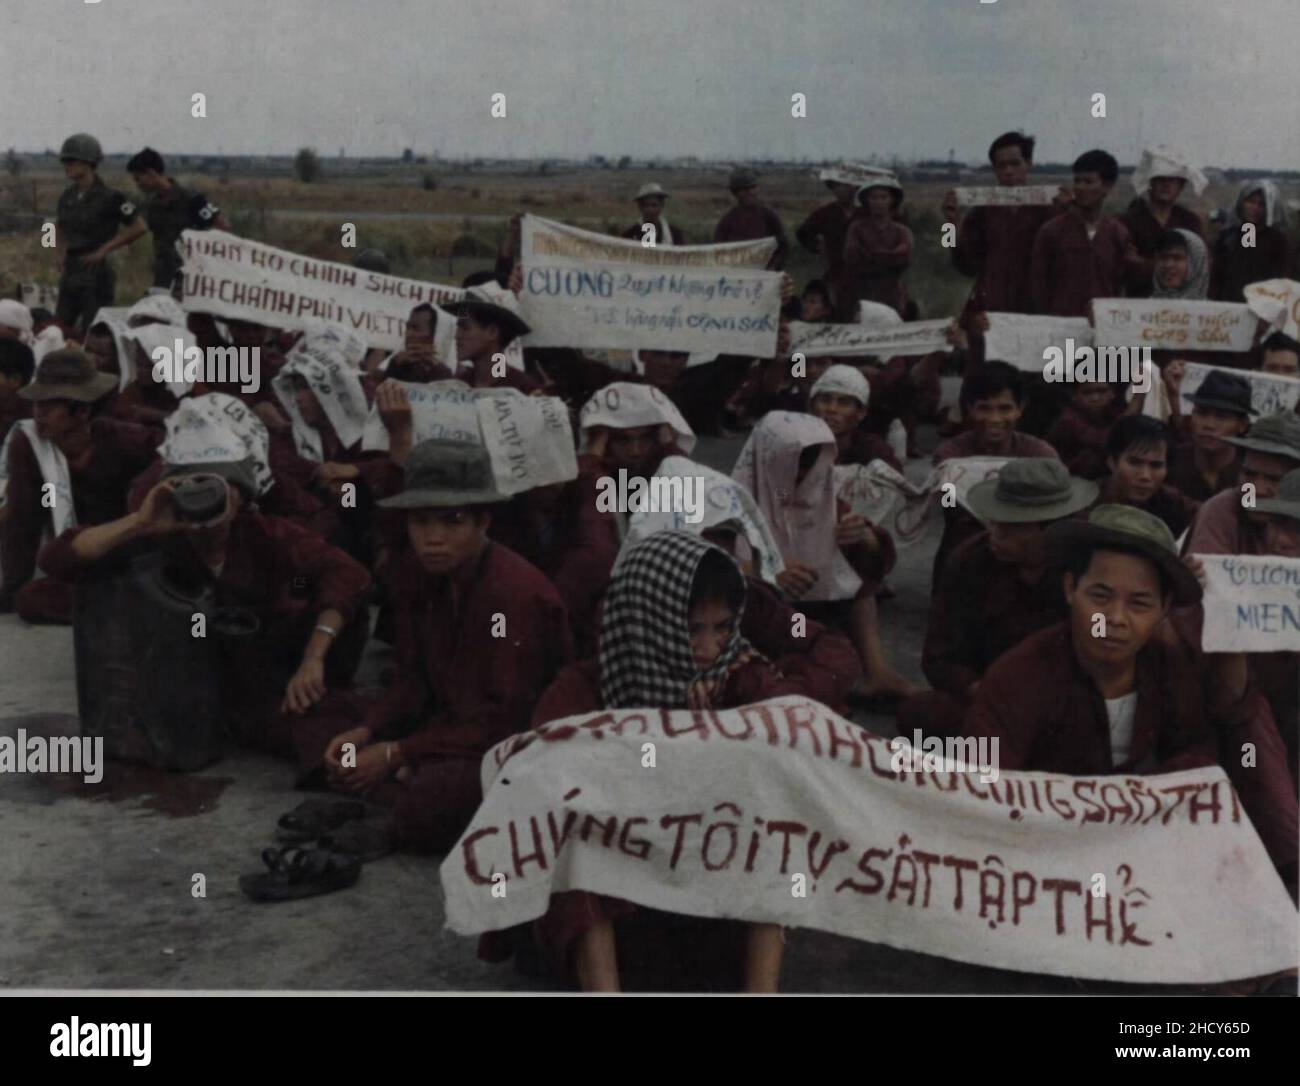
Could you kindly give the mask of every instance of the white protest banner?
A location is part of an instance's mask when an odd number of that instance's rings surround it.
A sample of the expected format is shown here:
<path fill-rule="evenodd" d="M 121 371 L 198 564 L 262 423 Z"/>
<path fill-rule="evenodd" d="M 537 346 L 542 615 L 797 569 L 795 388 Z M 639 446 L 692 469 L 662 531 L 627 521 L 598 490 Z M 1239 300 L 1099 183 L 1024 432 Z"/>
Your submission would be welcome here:
<path fill-rule="evenodd" d="M 1059 186 L 1051 184 L 1040 185 L 960 187 L 956 189 L 957 204 L 959 208 L 967 208 L 977 206 L 1011 206 L 1050 205 L 1058 195 Z"/>
<path fill-rule="evenodd" d="M 434 439 L 481 443 L 488 450 L 498 491 L 509 496 L 532 488 L 568 481 L 578 477 L 573 433 L 566 404 L 556 397 L 527 396 L 511 388 L 473 389 L 461 382 L 450 380 L 428 383 L 393 382 L 405 391 L 412 413 L 413 443 Z M 389 436 L 380 418 L 377 405 L 372 405 L 362 432 L 362 450 L 389 450 Z"/>
<path fill-rule="evenodd" d="M 1094 340 L 1097 347 L 1112 346 L 1148 347 L 1158 349 L 1245 352 L 1251 348 L 1257 323 L 1256 317 L 1245 304 L 1191 300 L 1149 298 L 1145 299 L 1097 298 L 1092 301 Z"/>
<path fill-rule="evenodd" d="M 897 542 L 912 543 L 922 534 L 928 511 L 930 491 L 913 483 L 883 460 L 874 460 L 867 464 L 835 465 L 833 471 L 835 490 L 838 498 L 848 503 L 853 513 L 864 516 L 876 526 L 888 530 Z"/>
<path fill-rule="evenodd" d="M 1023 371 L 1042 374 L 1044 365 L 1044 353 L 1053 346 L 1065 352 L 1067 339 L 1072 339 L 1076 348 L 1093 345 L 1093 333 L 1087 318 L 1063 318 L 1012 313 L 988 312 L 989 327 L 984 334 L 986 359 L 1004 361 Z"/>
<path fill-rule="evenodd" d="M 1300 282 L 1286 279 L 1273 279 L 1247 285 L 1244 289 L 1247 307 L 1268 324 L 1271 329 L 1281 331 L 1293 339 L 1300 339 Z"/>
<path fill-rule="evenodd" d="M 950 318 L 900 323 L 893 327 L 879 328 L 855 324 L 810 323 L 795 321 L 789 323 L 790 353 L 801 353 L 807 357 L 872 355 L 882 358 L 923 355 L 938 351 L 950 351 L 951 347 L 946 338 L 946 332 L 951 323 Z"/>
<path fill-rule="evenodd" d="M 567 406 L 557 397 L 528 396 L 514 389 L 477 390 L 477 410 L 483 442 L 489 453 L 498 490 L 507 495 L 575 479 L 578 473 L 574 439 Z"/>
<path fill-rule="evenodd" d="M 1179 388 L 1183 417 L 1189 417 L 1193 407 L 1191 398 L 1211 371 L 1218 370 L 1244 379 L 1251 385 L 1251 405 L 1261 416 L 1293 410 L 1300 399 L 1300 379 L 1254 371 L 1230 369 L 1189 362 L 1185 364 L 1184 376 Z"/>
<path fill-rule="evenodd" d="M 414 443 L 432 439 L 460 441 L 477 441 L 481 438 L 475 392 L 461 381 L 446 380 L 426 383 L 393 382 L 404 390 L 412 413 L 412 439 Z M 386 451 L 390 448 L 388 433 L 381 420 L 377 405 L 371 405 L 363 427 L 361 448 L 365 451 Z"/>
<path fill-rule="evenodd" d="M 373 272 L 330 261 L 305 256 L 217 230 L 203 231 L 185 230 L 180 243 L 184 257 L 184 307 L 187 312 L 203 312 L 226 318 L 248 320 L 283 329 L 293 329 L 320 322 L 339 324 L 360 334 L 368 346 L 391 349 L 401 348 L 409 310 L 424 302 L 436 306 L 460 299 L 465 292 L 461 289 Z M 439 325 L 455 322 L 449 313 L 438 312 Z"/>
<path fill-rule="evenodd" d="M 526 214 L 521 225 L 523 288 L 520 298 L 522 315 L 531 327 L 529 345 L 669 350 L 771 356 L 775 351 L 780 305 L 781 273 L 762 271 L 775 247 L 774 239 L 720 245 L 643 247 L 638 241 L 612 238 Z"/>
<path fill-rule="evenodd" d="M 1201 554 L 1196 556 L 1204 565 L 1207 581 L 1203 606 L 1204 616 L 1202 647 L 1207 652 L 1300 652 L 1300 560 L 1271 556 Z"/>
<path fill-rule="evenodd" d="M 462 936 L 507 929 L 545 914 L 552 894 L 580 889 L 675 913 L 805 928 L 996 968 L 1126 982 L 1215 983 L 1292 968 L 1297 948 L 1296 910 L 1223 771 L 1218 766 L 1154 776 L 1072 777 L 1055 772 L 981 772 L 991 764 L 971 741 L 958 762 L 891 746 L 811 699 L 784 697 L 736 709 L 703 712 L 625 709 L 572 716 L 510 738 L 486 753 L 482 765 L 484 803 L 441 867 L 448 927 Z M 657 769 L 642 768 L 646 743 L 653 744 Z"/>

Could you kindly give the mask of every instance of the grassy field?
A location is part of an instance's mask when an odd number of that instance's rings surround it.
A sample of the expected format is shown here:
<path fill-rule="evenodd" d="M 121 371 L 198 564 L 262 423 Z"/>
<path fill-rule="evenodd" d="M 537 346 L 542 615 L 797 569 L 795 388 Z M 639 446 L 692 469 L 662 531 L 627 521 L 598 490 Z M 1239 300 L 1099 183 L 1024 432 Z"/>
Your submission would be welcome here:
<path fill-rule="evenodd" d="M 388 253 L 395 275 L 456 284 L 467 274 L 492 266 L 496 248 L 512 213 L 530 212 L 601 232 L 617 233 L 637 220 L 631 196 L 643 182 L 658 180 L 672 195 L 665 214 L 693 243 L 710 239 L 715 221 L 732 205 L 723 173 L 713 170 L 647 171 L 594 169 L 476 172 L 440 171 L 412 164 L 364 178 L 324 179 L 308 185 L 285 177 L 180 175 L 183 184 L 202 190 L 223 207 L 236 233 L 321 258 L 349 261 L 356 250 L 341 247 L 341 224 L 355 220 L 358 248 L 377 247 Z M 971 282 L 955 272 L 940 242 L 940 203 L 949 181 L 909 182 L 905 211 L 917 245 L 906 282 L 924 317 L 954 315 L 964 302 Z M 11 296 L 18 281 L 52 283 L 57 279 L 51 252 L 40 247 L 38 229 L 0 236 L 0 295 Z M 763 198 L 781 214 L 789 233 L 829 195 L 808 169 L 767 172 L 762 181 Z M 65 180 L 53 169 L 0 183 L 0 209 L 51 214 Z M 137 298 L 149 286 L 150 241 L 144 238 L 127 252 L 115 255 L 120 303 Z M 788 269 L 800 285 L 821 272 L 822 260 L 795 244 Z M 1217 185 L 1190 204 L 1203 214 L 1231 202 L 1236 185 Z M 1122 179 L 1107 210 L 1120 211 L 1131 197 L 1131 187 Z M 130 178 L 109 170 L 106 181 L 135 195 Z M 1034 176 L 1035 183 L 1065 179 Z"/>

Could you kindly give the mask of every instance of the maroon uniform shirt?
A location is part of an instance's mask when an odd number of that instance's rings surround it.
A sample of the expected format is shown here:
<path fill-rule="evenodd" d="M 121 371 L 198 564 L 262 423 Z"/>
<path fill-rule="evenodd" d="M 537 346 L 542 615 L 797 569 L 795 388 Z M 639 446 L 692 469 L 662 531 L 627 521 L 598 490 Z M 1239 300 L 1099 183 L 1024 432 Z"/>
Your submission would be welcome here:
<path fill-rule="evenodd" d="M 1047 440 L 1058 453 L 1072 475 L 1095 481 L 1107 472 L 1105 445 L 1111 426 L 1123 413 L 1125 405 L 1113 402 L 1101 419 L 1086 413 L 1073 403 L 1068 403 L 1047 434 Z"/>
<path fill-rule="evenodd" d="M 1078 663 L 1067 622 L 1033 634 L 997 660 L 985 674 L 966 717 L 964 732 L 968 737 L 998 739 L 1001 770 L 1031 770 L 1081 775 L 1108 775 L 1122 773 L 1160 773 L 1215 764 L 1216 747 L 1194 655 L 1178 639 L 1155 637 L 1138 654 L 1136 669 L 1137 702 L 1129 758 L 1119 765 L 1113 765 L 1108 714 L 1100 691 Z"/>
<path fill-rule="evenodd" d="M 1034 241 L 1040 228 L 1060 212 L 1054 207 L 1002 207 L 980 206 L 972 209 L 962 220 L 952 257 L 954 266 L 964 275 L 975 278 L 963 317 L 975 312 L 999 312 L 1032 313 L 1034 301 L 1029 278 Z"/>
<path fill-rule="evenodd" d="M 83 468 L 68 465 L 77 524 L 88 527 L 117 519 L 126 513 L 127 494 L 132 480 L 151 462 L 161 435 L 144 426 L 98 418 L 91 425 L 92 456 Z M 43 530 L 53 528 L 50 510 L 41 504 L 43 478 L 33 450 L 25 434 L 16 431 L 9 449 L 7 502 L 8 514 L 0 528 L 0 565 L 3 569 L 3 584 L 0 588 L 0 606 L 10 606 L 18 589 L 33 579 Z"/>
<path fill-rule="evenodd" d="M 426 575 L 410 551 L 395 560 L 393 600 L 398 672 L 393 688 L 367 713 L 366 725 L 378 739 L 408 731 L 400 746 L 407 761 L 443 757 L 478 760 L 493 744 L 527 727 L 538 697 L 573 653 L 568 621 L 560 594 L 539 570 L 500 544 L 488 542 L 464 594 L 454 598 L 449 578 Z M 491 635 L 499 614 L 505 619 L 504 636 Z"/>
<path fill-rule="evenodd" d="M 1173 204 L 1167 223 L 1162 226 L 1155 217 L 1146 198 L 1140 195 L 1134 198 L 1120 218 L 1142 258 L 1142 262 L 1125 265 L 1124 275 L 1127 297 L 1149 297 L 1152 292 L 1155 250 L 1161 236 L 1168 230 L 1183 229 L 1193 232 L 1204 240 L 1204 229 L 1200 218 L 1195 212 L 1178 204 Z"/>
<path fill-rule="evenodd" d="M 837 200 L 815 209 L 796 230 L 796 238 L 808 251 L 821 254 L 826 263 L 823 276 L 832 290 L 834 306 L 837 314 L 846 313 L 845 319 L 856 320 L 857 299 L 853 298 L 844 263 L 844 247 L 850 224 L 863 213 L 858 209 L 849 210 L 848 214 Z"/>
<path fill-rule="evenodd" d="M 953 550 L 933 597 L 922 655 L 922 670 L 934 689 L 964 699 L 971 684 L 980 680 L 996 659 L 1031 634 L 1060 622 L 1066 614 L 1060 575 L 1046 571 L 1031 585 L 1020 576 L 1019 567 L 997 560 L 990 549 L 987 531 L 982 531 Z"/>
<path fill-rule="evenodd" d="M 1089 304 L 1093 298 L 1118 297 L 1124 293 L 1124 255 L 1130 236 L 1122 221 L 1105 215 L 1097 223 L 1095 236 L 1089 240 L 1086 224 L 1078 213 L 1068 212 L 1050 219 L 1042 226 L 1034 240 L 1030 276 L 1035 310 L 1040 314 L 1062 317 L 1080 317 L 1089 315 Z"/>
<path fill-rule="evenodd" d="M 714 244 L 754 240 L 770 237 L 776 238 L 777 247 L 768 265 L 769 270 L 780 270 L 784 268 L 789 248 L 784 226 L 778 214 L 767 206 L 761 204 L 754 206 L 736 206 L 722 216 L 714 229 Z"/>

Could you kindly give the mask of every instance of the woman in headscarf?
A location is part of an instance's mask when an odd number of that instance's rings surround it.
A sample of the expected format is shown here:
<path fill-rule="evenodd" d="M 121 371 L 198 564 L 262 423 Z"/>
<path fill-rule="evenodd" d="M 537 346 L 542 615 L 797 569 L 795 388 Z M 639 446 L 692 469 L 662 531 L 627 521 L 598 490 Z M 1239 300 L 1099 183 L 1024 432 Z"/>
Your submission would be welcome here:
<path fill-rule="evenodd" d="M 1284 203 L 1274 182 L 1263 179 L 1242 183 L 1232 213 L 1215 238 L 1209 296 L 1213 300 L 1239 303 L 1244 301 L 1244 287 L 1254 282 L 1287 277 L 1287 239 L 1284 231 L 1286 214 Z M 1246 224 L 1254 227 L 1253 245 L 1244 244 L 1249 232 L 1242 230 Z"/>
<path fill-rule="evenodd" d="M 780 546 L 785 569 L 778 575 L 778 586 L 812 618 L 851 632 L 867 677 L 855 694 L 862 699 L 907 697 L 919 690 L 893 667 L 881 638 L 875 594 L 896 559 L 892 539 L 836 498 L 833 473 L 837 441 L 825 421 L 808 414 L 772 411 L 761 420 L 740 454 L 732 476 L 755 497 Z"/>
<path fill-rule="evenodd" d="M 611 580 L 605 602 L 597 657 L 564 668 L 536 705 L 533 727 L 570 716 L 615 708 L 709 709 L 731 708 L 782 695 L 803 693 L 752 648 L 739 631 L 747 598 L 746 581 L 732 558 L 697 535 L 684 531 L 662 531 L 648 536 L 627 553 Z M 751 991 L 776 991 L 784 936 L 777 925 L 690 918 L 639 907 L 624 901 L 581 890 L 553 895 L 549 910 L 535 928 L 540 944 L 588 991 L 620 990 L 622 965 L 626 977 L 651 969 L 713 965 L 712 975 L 691 981 Z M 494 958 L 495 939 L 483 943 L 483 956 Z M 681 975 L 667 979 L 680 985 Z"/>
<path fill-rule="evenodd" d="M 632 514 L 615 570 L 642 540 L 658 532 L 686 529 L 735 556 L 742 538 L 753 560 L 739 563 L 747 578 L 747 598 L 740 629 L 745 638 L 806 695 L 844 715 L 848 715 L 847 697 L 862 676 L 856 649 L 846 635 L 804 617 L 803 624 L 796 620 L 798 609 L 782 599 L 776 586 L 782 566 L 780 548 L 764 515 L 751 494 L 735 480 L 700 463 L 676 456 L 664 458 L 656 475 L 698 478 L 701 482 L 702 515 L 697 523 L 677 512 L 640 512 Z"/>
<path fill-rule="evenodd" d="M 1154 257 L 1151 297 L 1156 298 L 1192 300 L 1205 300 L 1209 285 L 1209 263 L 1207 247 L 1198 235 L 1189 230 L 1179 228 L 1167 231 L 1159 238 Z"/>
<path fill-rule="evenodd" d="M 905 317 L 907 294 L 902 278 L 910 262 L 913 240 L 912 232 L 897 220 L 897 213 L 903 201 L 903 191 L 900 183 L 891 175 L 872 180 L 858 192 L 858 201 L 866 213 L 850 224 L 844 242 L 844 274 L 849 289 L 841 292 L 837 316 L 841 320 L 856 321 L 859 301 L 864 299 L 888 305 Z"/>

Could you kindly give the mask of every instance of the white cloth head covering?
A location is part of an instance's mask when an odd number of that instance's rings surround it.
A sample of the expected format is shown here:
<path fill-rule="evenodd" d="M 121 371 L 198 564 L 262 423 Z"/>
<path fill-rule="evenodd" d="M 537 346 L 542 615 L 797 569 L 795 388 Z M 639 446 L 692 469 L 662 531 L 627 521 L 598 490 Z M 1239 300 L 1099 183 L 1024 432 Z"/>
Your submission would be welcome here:
<path fill-rule="evenodd" d="M 663 459 L 655 473 L 657 477 L 699 478 L 702 485 L 702 518 L 699 523 L 690 523 L 682 512 L 634 512 L 629 517 L 627 533 L 613 569 L 618 569 L 625 555 L 640 540 L 659 531 L 683 530 L 701 534 L 707 530 L 722 527 L 733 528 L 745 539 L 756 556 L 756 572 L 762 580 L 775 584 L 777 575 L 784 568 L 779 545 L 766 518 L 752 495 L 737 481 L 705 465 L 680 456 L 671 456 Z"/>
<path fill-rule="evenodd" d="M 339 350 L 348 364 L 354 368 L 360 368 L 368 351 L 367 341 L 358 333 L 344 325 L 320 321 L 304 324 L 301 344 L 306 347 L 323 346 Z"/>
<path fill-rule="evenodd" d="M 822 393 L 835 393 L 856 398 L 865 409 L 869 404 L 870 386 L 866 377 L 856 368 L 847 364 L 839 363 L 830 366 L 813 385 L 810 391 L 809 400 Z"/>
<path fill-rule="evenodd" d="M 900 314 L 891 306 L 865 299 L 859 301 L 858 323 L 869 328 L 883 329 L 900 325 L 904 323 Z"/>
<path fill-rule="evenodd" d="M 1134 187 L 1140 196 L 1147 196 L 1151 179 L 1158 177 L 1173 177 L 1185 179 L 1195 195 L 1199 196 L 1208 184 L 1208 180 L 1204 173 L 1194 165 L 1186 154 L 1178 149 L 1162 145 L 1157 145 L 1144 149 L 1132 178 Z"/>
<path fill-rule="evenodd" d="M 28 345 L 32 344 L 34 322 L 29 308 L 16 299 L 0 299 L 0 324 L 18 330 L 20 340 Z"/>
<path fill-rule="evenodd" d="M 180 305 L 169 293 L 145 295 L 127 310 L 126 323 L 131 327 L 138 321 L 146 322 L 151 321 L 173 326 L 186 327 L 187 323 L 186 314 Z"/>
<path fill-rule="evenodd" d="M 1267 323 L 1270 331 L 1280 331 L 1294 339 L 1300 338 L 1300 282 L 1287 279 L 1273 279 L 1247 285 L 1244 289 L 1246 303 L 1250 310 Z"/>
<path fill-rule="evenodd" d="M 696 436 L 674 403 L 663 393 L 653 386 L 628 382 L 614 382 L 597 391 L 584 405 L 580 413 L 580 427 L 585 439 L 587 431 L 594 427 L 607 427 L 617 429 L 628 429 L 665 424 L 670 425 L 676 436 L 676 444 L 684 452 L 689 454 L 695 446 Z"/>
<path fill-rule="evenodd" d="M 175 353 L 177 340 L 182 342 L 181 350 L 186 353 L 192 348 L 198 348 L 197 339 L 183 324 L 179 326 L 155 323 L 124 329 L 119 342 L 119 390 L 124 390 L 137 379 L 137 367 L 134 346 L 138 344 L 152 361 L 154 351 L 161 347 Z M 193 383 L 188 380 L 166 381 L 167 387 L 177 399 L 189 392 Z M 178 361 L 183 365 L 184 357 Z M 108 323 L 111 330 L 114 324 Z"/>
<path fill-rule="evenodd" d="M 32 349 L 35 361 L 38 365 L 45 355 L 66 346 L 66 341 L 62 331 L 57 325 L 49 325 L 34 337 L 30 345 Z"/>
<path fill-rule="evenodd" d="M 1242 182 L 1232 210 L 1223 228 L 1239 232 L 1244 219 L 1242 212 L 1242 204 L 1248 197 L 1257 192 L 1262 192 L 1265 198 L 1265 210 L 1264 225 L 1272 227 L 1286 227 L 1286 209 L 1277 186 L 1271 179 L 1257 179 Z"/>
<path fill-rule="evenodd" d="M 751 492 L 772 528 L 785 563 L 801 562 L 816 570 L 819 580 L 802 599 L 813 601 L 840 600 L 854 597 L 862 582 L 842 554 L 835 537 L 838 520 L 833 470 L 836 448 L 834 437 L 824 421 L 809 414 L 776 411 L 766 414 L 752 432 L 737 461 L 732 477 Z M 819 458 L 800 483 L 796 483 L 800 456 L 808 446 L 820 446 Z"/>
<path fill-rule="evenodd" d="M 253 410 L 236 398 L 222 393 L 211 393 L 196 397 L 185 397 L 165 421 L 166 437 L 158 453 L 168 465 L 249 462 L 261 496 L 270 489 L 274 481 L 269 462 L 269 436 L 266 426 Z"/>
<path fill-rule="evenodd" d="M 1193 232 L 1183 229 L 1176 230 L 1187 243 L 1189 267 L 1187 278 L 1183 286 L 1176 289 L 1161 288 L 1153 272 L 1152 291 L 1152 298 L 1203 299 L 1207 297 L 1209 282 L 1209 265 L 1207 249 L 1202 239 Z"/>
<path fill-rule="evenodd" d="M 277 396 L 291 420 L 297 451 L 303 458 L 319 462 L 324 459 L 324 447 L 320 432 L 307 424 L 300 411 L 290 377 L 300 375 L 306 380 L 344 448 L 349 448 L 361 440 L 368 411 L 367 401 L 357 372 L 349 365 L 340 349 L 322 345 L 307 347 L 299 344 L 290 354 L 272 383 Z"/>

